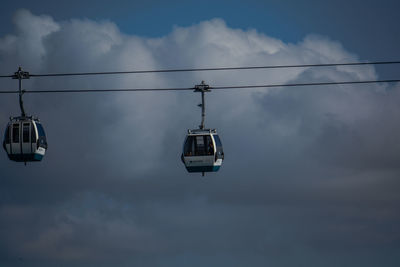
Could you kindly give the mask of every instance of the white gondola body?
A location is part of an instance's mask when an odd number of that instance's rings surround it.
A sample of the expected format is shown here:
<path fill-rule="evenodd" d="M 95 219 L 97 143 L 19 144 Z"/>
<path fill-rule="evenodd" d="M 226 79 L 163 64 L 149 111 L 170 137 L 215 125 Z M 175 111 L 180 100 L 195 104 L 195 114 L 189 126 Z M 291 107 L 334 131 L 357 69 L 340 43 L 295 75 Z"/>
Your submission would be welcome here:
<path fill-rule="evenodd" d="M 184 143 L 182 156 L 182 160 L 188 172 L 215 172 L 219 170 L 222 164 L 224 158 L 224 154 L 222 149 L 222 145 L 216 130 L 208 130 L 188 130 L 188 134 L 186 138 Z"/>
<path fill-rule="evenodd" d="M 7 153 L 9 159 L 18 162 L 22 162 L 41 161 L 45 154 L 47 147 L 47 143 L 45 133 L 43 128 L 41 124 L 38 120 L 31 117 L 18 117 L 12 119 L 8 124 L 6 130 L 3 143 L 3 147 Z"/>

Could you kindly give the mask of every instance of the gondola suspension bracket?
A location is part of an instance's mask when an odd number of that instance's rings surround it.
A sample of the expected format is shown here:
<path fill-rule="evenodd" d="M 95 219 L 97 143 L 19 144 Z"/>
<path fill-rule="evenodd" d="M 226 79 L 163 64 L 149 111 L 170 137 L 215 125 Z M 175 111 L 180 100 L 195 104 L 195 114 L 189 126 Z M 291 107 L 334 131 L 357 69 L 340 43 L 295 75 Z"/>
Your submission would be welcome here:
<path fill-rule="evenodd" d="M 12 78 L 14 79 L 18 79 L 19 85 L 19 101 L 21 112 L 21 117 L 26 117 L 26 114 L 24 109 L 22 97 L 25 92 L 25 90 L 22 90 L 22 80 L 25 79 L 29 79 L 30 77 L 29 72 L 23 71 L 21 67 L 19 67 L 17 72 L 15 72 Z"/>
<path fill-rule="evenodd" d="M 210 87 L 209 85 L 205 84 L 205 83 L 203 80 L 200 85 L 195 85 L 194 92 L 201 92 L 202 103 L 197 106 L 201 107 L 202 111 L 201 118 L 202 116 L 201 123 L 199 126 L 199 129 L 204 129 L 205 113 L 205 98 L 204 93 L 207 92 L 211 92 Z"/>

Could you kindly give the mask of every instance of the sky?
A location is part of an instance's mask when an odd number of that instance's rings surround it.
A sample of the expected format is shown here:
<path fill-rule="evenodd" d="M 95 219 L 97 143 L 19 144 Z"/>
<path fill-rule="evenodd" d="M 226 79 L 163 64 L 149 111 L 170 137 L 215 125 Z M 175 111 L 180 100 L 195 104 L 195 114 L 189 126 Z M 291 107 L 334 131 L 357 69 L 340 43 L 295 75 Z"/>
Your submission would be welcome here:
<path fill-rule="evenodd" d="M 206 127 L 218 129 L 224 147 L 225 159 L 220 171 L 204 176 L 187 173 L 179 158 L 187 129 L 196 128 L 200 122 L 200 95 L 189 91 L 169 92 L 79 94 L 26 94 L 24 98 L 26 113 L 40 117 L 46 131 L 49 147 L 42 162 L 25 165 L 9 161 L 4 151 L 0 155 L 0 266 L 316 266 L 400 266 L 399 166 L 400 145 L 400 84 L 393 84 L 281 88 L 242 90 L 215 90 L 206 94 L 207 112 Z M 5 0 L 0 11 L 0 75 L 11 75 L 19 66 L 32 73 L 115 71 L 152 69 L 219 67 L 400 60 L 398 2 L 394 1 L 194 1 L 56 1 L 11 1 Z M 396 66 L 384 67 L 363 66 L 272 70 L 175 73 L 109 76 L 33 78 L 23 81 L 23 88 L 29 90 L 192 87 L 203 80 L 212 86 L 364 80 L 400 77 Z M 0 125 L 6 126 L 9 117 L 20 113 L 16 95 L 1 94 L 0 99 Z M 0 91 L 18 89 L 16 80 L 0 79 Z"/>

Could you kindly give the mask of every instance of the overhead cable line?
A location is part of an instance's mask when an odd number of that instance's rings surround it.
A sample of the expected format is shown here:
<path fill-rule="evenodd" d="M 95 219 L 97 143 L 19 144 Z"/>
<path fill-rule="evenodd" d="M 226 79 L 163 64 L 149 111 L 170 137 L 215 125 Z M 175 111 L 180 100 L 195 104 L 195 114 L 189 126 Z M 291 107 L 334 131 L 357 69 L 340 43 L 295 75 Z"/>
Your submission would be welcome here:
<path fill-rule="evenodd" d="M 255 66 L 233 67 L 222 67 L 200 68 L 193 68 L 171 69 L 149 70 L 143 70 L 121 71 L 99 72 L 86 72 L 64 73 L 57 73 L 29 74 L 29 77 L 49 77 L 72 76 L 79 76 L 102 75 L 131 74 L 158 73 L 188 72 L 207 71 L 218 71 L 241 70 L 270 69 L 298 68 L 319 67 L 347 66 L 377 65 L 400 64 L 400 61 L 376 61 L 374 62 L 359 62 L 337 63 L 315 64 L 282 65 Z M 13 78 L 15 75 L 2 75 L 0 78 Z"/>
<path fill-rule="evenodd" d="M 215 90 L 236 89 L 268 88 L 287 87 L 315 86 L 341 85 L 360 84 L 388 83 L 400 82 L 400 79 L 392 79 L 388 80 L 376 80 L 354 81 L 330 82 L 301 83 L 277 84 L 253 85 L 244 85 L 222 86 L 212 86 L 208 88 Z M 77 89 L 45 90 L 23 90 L 22 93 L 87 93 L 110 92 L 136 92 L 159 91 L 180 91 L 195 90 L 195 88 L 129 88 L 123 89 Z M 6 94 L 19 93 L 19 91 L 0 91 L 0 94 Z"/>

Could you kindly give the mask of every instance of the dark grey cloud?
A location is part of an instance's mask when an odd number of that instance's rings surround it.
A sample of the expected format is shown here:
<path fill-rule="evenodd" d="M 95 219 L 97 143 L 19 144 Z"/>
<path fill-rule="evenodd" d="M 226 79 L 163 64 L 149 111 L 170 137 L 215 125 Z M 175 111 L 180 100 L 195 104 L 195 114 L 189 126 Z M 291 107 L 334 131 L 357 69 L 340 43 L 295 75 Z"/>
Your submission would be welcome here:
<path fill-rule="evenodd" d="M 50 148 L 43 162 L 26 166 L 7 161 L 5 153 L 0 156 L 1 175 L 0 201 L 0 263 L 6 266 L 133 266 L 200 266 L 287 265 L 328 266 L 398 266 L 400 241 L 398 206 L 399 169 L 397 162 L 399 151 L 398 85 L 357 86 L 258 90 L 214 91 L 207 94 L 207 126 L 218 128 L 227 157 L 220 172 L 204 177 L 187 174 L 179 158 L 186 129 L 197 127 L 200 118 L 198 109 L 199 95 L 188 92 L 88 94 L 25 95 L 28 112 L 40 116 L 46 128 Z M 215 19 L 188 27 L 177 27 L 167 36 L 152 39 L 122 34 L 113 22 L 84 20 L 54 21 L 50 16 L 38 16 L 22 9 L 16 15 L 15 23 L 29 23 L 30 31 L 16 30 L 12 35 L 0 37 L 0 71 L 7 74 L 16 62 L 33 73 L 171 68 L 176 67 L 236 66 L 243 65 L 356 61 L 358 56 L 346 51 L 341 44 L 325 37 L 312 35 L 295 44 L 288 44 L 257 32 L 228 28 L 223 20 Z M 373 67 L 271 71 L 208 73 L 81 78 L 38 78 L 23 82 L 26 89 L 62 89 L 159 87 L 192 86 L 203 79 L 212 85 L 221 85 L 376 79 L 377 75 Z M 18 115 L 17 97 L 5 95 L 0 98 L 0 124 L 5 125 L 9 115 Z M 2 81 L 1 90 L 16 88 L 15 81 Z"/>

